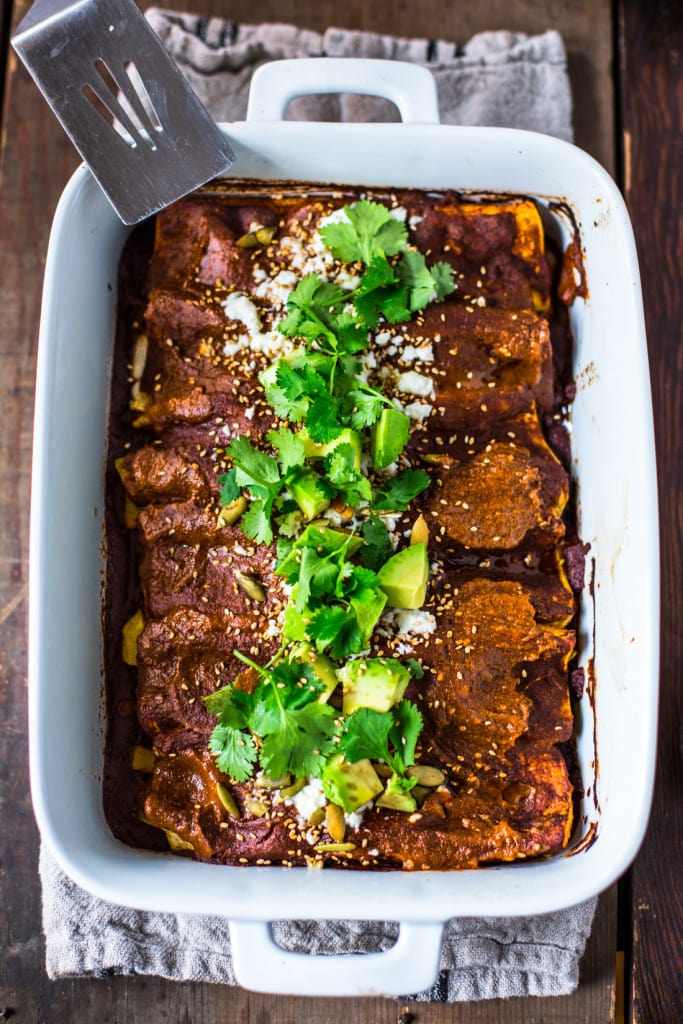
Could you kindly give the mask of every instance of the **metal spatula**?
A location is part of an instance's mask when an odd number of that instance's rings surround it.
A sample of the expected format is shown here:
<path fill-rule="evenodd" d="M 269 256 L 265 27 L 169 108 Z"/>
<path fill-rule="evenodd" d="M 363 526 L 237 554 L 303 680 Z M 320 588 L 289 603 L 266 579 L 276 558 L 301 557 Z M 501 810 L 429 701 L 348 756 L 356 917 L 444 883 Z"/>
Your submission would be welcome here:
<path fill-rule="evenodd" d="M 124 224 L 136 223 L 226 170 L 235 161 L 232 150 L 132 0 L 81 0 L 65 4 L 64 0 L 37 0 L 15 32 L 11 42 Z"/>

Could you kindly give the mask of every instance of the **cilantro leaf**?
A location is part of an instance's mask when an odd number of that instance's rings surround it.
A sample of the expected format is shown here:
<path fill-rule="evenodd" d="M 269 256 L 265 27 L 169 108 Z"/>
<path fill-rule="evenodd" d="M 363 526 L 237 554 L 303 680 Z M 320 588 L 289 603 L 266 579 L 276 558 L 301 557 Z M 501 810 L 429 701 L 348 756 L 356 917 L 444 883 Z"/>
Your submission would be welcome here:
<path fill-rule="evenodd" d="M 365 521 L 361 527 L 361 534 L 365 543 L 359 552 L 359 560 L 362 565 L 373 570 L 379 569 L 384 562 L 393 555 L 394 551 L 389 532 L 385 524 L 376 516 L 372 515 L 369 520 Z"/>
<path fill-rule="evenodd" d="M 248 730 L 248 719 L 253 703 L 252 695 L 229 685 L 204 697 L 204 702 L 210 712 L 218 716 L 218 722 L 210 737 L 209 749 L 215 756 L 218 769 L 238 782 L 244 781 L 251 776 L 258 755 L 254 741 Z"/>
<path fill-rule="evenodd" d="M 307 633 L 310 638 L 315 641 L 316 647 L 321 653 L 330 646 L 334 658 L 341 660 L 350 654 L 357 653 L 362 649 L 363 639 L 354 611 L 338 605 L 323 607 L 316 612 L 307 628 Z"/>
<path fill-rule="evenodd" d="M 453 270 L 451 266 L 443 261 L 432 264 L 430 270 L 437 299 L 440 300 L 455 290 L 455 283 L 453 277 Z"/>
<path fill-rule="evenodd" d="M 280 474 L 276 460 L 272 457 L 254 448 L 246 435 L 241 435 L 230 443 L 226 450 L 226 454 L 234 460 L 236 470 L 234 479 L 240 487 L 247 487 L 254 496 L 265 496 L 270 489 L 272 484 L 279 482 Z"/>
<path fill-rule="evenodd" d="M 336 345 L 336 338 L 333 328 L 336 312 L 341 310 L 349 300 L 348 293 L 335 284 L 323 280 L 316 274 L 311 274 L 301 280 L 289 295 L 287 302 L 288 316 L 278 324 L 278 330 L 289 337 L 303 337 L 313 341 L 324 337 Z"/>
<path fill-rule="evenodd" d="M 319 443 L 327 443 L 339 436 L 343 429 L 343 425 L 339 421 L 340 400 L 327 392 L 323 395 L 317 396 L 310 405 L 305 420 L 306 428 L 312 440 Z"/>
<path fill-rule="evenodd" d="M 454 290 L 452 270 L 446 263 L 440 263 L 431 269 L 427 267 L 424 255 L 416 250 L 406 250 L 402 255 L 397 267 L 398 277 L 408 289 L 408 305 L 411 313 L 422 309 L 434 298 L 442 298 Z"/>
<path fill-rule="evenodd" d="M 344 720 L 342 734 L 338 748 L 352 762 L 367 758 L 384 761 L 398 775 L 403 775 L 407 767 L 414 763 L 415 748 L 423 723 L 422 715 L 414 704 L 404 699 L 397 707 L 385 712 L 379 712 L 365 707 L 359 708 Z"/>
<path fill-rule="evenodd" d="M 414 679 L 419 680 L 424 677 L 424 668 L 420 662 L 413 658 L 409 658 L 406 663 L 410 669 L 412 675 Z"/>
<path fill-rule="evenodd" d="M 357 624 L 362 636 L 363 644 L 367 645 L 374 629 L 386 605 L 387 597 L 379 587 L 363 587 L 353 593 L 350 599 L 350 603 L 356 618 Z"/>
<path fill-rule="evenodd" d="M 415 763 L 415 754 L 416 744 L 423 726 L 423 717 L 415 704 L 404 698 L 393 711 L 393 724 L 389 734 L 390 739 L 397 753 L 396 759 L 402 766 L 402 772 L 411 765 Z"/>
<path fill-rule="evenodd" d="M 296 434 L 287 428 L 271 431 L 266 435 L 267 439 L 278 451 L 278 458 L 284 474 L 290 469 L 303 465 L 305 457 L 303 440 Z"/>
<path fill-rule="evenodd" d="M 367 759 L 384 761 L 391 764 L 391 754 L 389 748 L 389 734 L 393 724 L 392 712 L 379 712 L 362 706 L 344 720 L 342 736 L 339 745 L 339 750 L 344 753 L 350 762 Z"/>
<path fill-rule="evenodd" d="M 362 278 L 359 288 L 353 294 L 354 306 L 364 325 L 370 329 L 376 329 L 381 314 L 389 321 L 393 323 L 405 321 L 410 318 L 410 310 L 407 305 L 408 289 L 395 275 L 393 268 L 384 257 L 375 257 Z"/>
<path fill-rule="evenodd" d="M 320 233 L 323 240 L 335 257 L 346 262 L 360 261 L 368 265 L 375 255 L 382 254 L 389 256 L 397 254 L 405 246 L 407 239 L 407 231 L 405 225 L 392 216 L 388 209 L 381 204 L 366 200 L 360 200 L 352 206 L 344 208 L 349 223 L 337 222 L 324 226 Z"/>
<path fill-rule="evenodd" d="M 345 406 L 350 409 L 349 417 L 352 426 L 356 431 L 371 426 L 376 422 L 386 404 L 382 396 L 375 392 L 368 390 L 355 389 L 348 392 Z"/>
<path fill-rule="evenodd" d="M 335 749 L 334 739 L 338 733 L 337 712 L 331 706 L 314 702 L 297 709 L 281 711 L 277 726 L 263 740 L 260 755 L 260 763 L 265 774 L 271 778 L 279 778 L 288 774 L 307 777 L 319 775 L 326 759 Z"/>
<path fill-rule="evenodd" d="M 250 778 L 253 772 L 253 766 L 257 759 L 258 755 L 254 740 L 248 731 L 241 730 L 229 725 L 218 724 L 211 734 L 209 741 L 209 751 L 216 756 L 216 764 L 219 770 L 237 782 L 242 782 Z"/>
<path fill-rule="evenodd" d="M 270 510 L 267 502 L 259 499 L 252 501 L 249 507 L 239 520 L 243 532 L 257 543 L 271 544 L 273 540 L 273 533 L 270 520 Z"/>
<path fill-rule="evenodd" d="M 230 505 L 240 497 L 241 490 L 236 481 L 236 472 L 234 468 L 218 477 L 218 482 L 220 486 L 220 500 L 222 505 Z"/>
<path fill-rule="evenodd" d="M 413 499 L 430 485 L 431 480 L 424 470 L 408 470 L 404 471 L 395 477 L 383 482 L 382 487 L 375 490 L 372 508 L 378 511 L 398 511 L 405 510 Z"/>

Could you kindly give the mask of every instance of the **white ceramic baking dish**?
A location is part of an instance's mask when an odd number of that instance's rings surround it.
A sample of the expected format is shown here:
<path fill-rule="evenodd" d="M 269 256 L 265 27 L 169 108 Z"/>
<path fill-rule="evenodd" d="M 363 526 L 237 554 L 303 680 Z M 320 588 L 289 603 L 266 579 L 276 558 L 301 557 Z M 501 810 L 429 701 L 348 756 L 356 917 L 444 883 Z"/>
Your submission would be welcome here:
<path fill-rule="evenodd" d="M 30 739 L 33 802 L 43 838 L 64 870 L 80 885 L 108 900 L 148 910 L 221 914 L 230 919 L 235 969 L 240 984 L 265 991 L 326 995 L 417 992 L 435 980 L 443 922 L 453 916 L 534 915 L 574 904 L 607 888 L 630 864 L 644 835 L 651 795 L 656 735 L 658 615 L 658 558 L 655 465 L 647 357 L 636 254 L 624 202 L 605 171 L 582 151 L 550 137 L 504 129 L 439 126 L 434 81 L 424 69 L 398 63 L 322 59 L 265 66 L 254 79 L 247 121 L 223 126 L 238 157 L 234 170 L 240 177 L 519 193 L 563 204 L 576 221 L 584 251 L 589 297 L 574 304 L 576 398 L 571 423 L 581 537 L 590 544 L 592 583 L 585 591 L 580 656 L 594 682 L 580 704 L 578 750 L 586 792 L 571 849 L 549 860 L 458 872 L 390 873 L 214 866 L 128 848 L 113 838 L 104 821 L 101 791 L 103 751 L 101 600 L 103 573 L 103 471 L 118 259 L 126 233 L 86 168 L 79 169 L 68 184 L 55 216 L 47 260 L 38 363 L 31 532 Z M 388 919 L 401 922 L 399 942 L 384 954 L 315 957 L 285 953 L 273 941 L 268 921 L 287 918 Z M 400 124 L 317 124 L 283 121 L 284 108 L 294 94 L 338 91 L 378 94 L 394 100 L 403 118 Z M 569 216 L 556 214 L 557 230 L 567 240 L 572 229 Z"/>

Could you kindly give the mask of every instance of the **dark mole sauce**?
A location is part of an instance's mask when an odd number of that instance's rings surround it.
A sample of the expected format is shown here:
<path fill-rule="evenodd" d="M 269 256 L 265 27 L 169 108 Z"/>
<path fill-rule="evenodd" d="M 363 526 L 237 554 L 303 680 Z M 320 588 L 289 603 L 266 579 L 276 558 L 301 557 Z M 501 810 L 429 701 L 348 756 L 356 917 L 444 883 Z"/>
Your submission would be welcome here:
<path fill-rule="evenodd" d="M 442 768 L 448 784 L 426 796 L 416 815 L 373 808 L 346 837 L 357 845 L 353 852 L 316 856 L 293 807 L 273 802 L 265 816 L 251 815 L 246 803 L 269 793 L 222 778 L 206 748 L 213 721 L 200 696 L 231 681 L 240 666 L 231 650 L 248 648 L 278 604 L 271 552 L 256 551 L 236 526 L 216 531 L 217 470 L 210 460 L 218 423 L 258 439 L 274 424 L 255 378 L 269 360 L 256 355 L 248 368 L 222 358 L 225 318 L 217 304 L 232 290 L 251 292 L 253 264 L 265 264 L 269 277 L 288 266 L 277 237 L 303 232 L 323 214 L 360 194 L 351 189 L 308 196 L 284 187 L 281 200 L 252 185 L 248 195 L 192 196 L 131 233 L 120 263 L 106 486 L 107 585 L 104 606 L 107 720 L 103 807 L 114 836 L 135 847 L 168 850 L 164 827 L 192 846 L 185 854 L 222 863 L 317 863 L 380 869 L 455 868 L 553 854 L 567 845 L 581 785 L 572 736 L 572 702 L 580 696 L 580 670 L 571 670 L 577 599 L 583 584 L 584 547 L 577 536 L 570 471 L 570 442 L 562 421 L 573 397 L 572 342 L 567 304 L 585 291 L 577 241 L 564 253 L 546 236 L 546 253 L 523 245 L 514 202 L 486 200 L 480 215 L 456 195 L 431 196 L 411 191 L 370 195 L 407 208 L 412 242 L 431 259 L 447 259 L 457 272 L 455 294 L 394 331 L 410 345 L 447 333 L 433 345 L 435 359 L 418 366 L 438 387 L 432 417 L 416 422 L 408 451 L 415 466 L 431 459 L 433 483 L 398 524 L 399 538 L 421 510 L 430 525 L 430 557 L 441 562 L 425 609 L 437 616 L 438 632 L 411 652 L 426 667 L 425 678 L 408 689 L 426 718 L 418 760 Z M 500 538 L 483 467 L 504 459 L 512 437 L 516 458 L 509 510 L 500 513 Z M 215 552 L 268 584 L 268 605 L 255 609 L 231 588 Z M 130 407 L 132 345 L 141 332 L 150 338 L 142 388 L 153 397 L 144 415 Z M 135 667 L 122 663 L 122 626 L 142 607 L 147 620 Z M 465 492 L 490 528 L 488 545 L 474 547 L 456 501 Z M 236 245 L 254 222 L 278 229 L 269 257 Z M 126 487 L 141 509 L 136 529 L 126 527 L 126 494 L 115 464 L 123 458 L 128 478 Z M 153 776 L 130 768 L 134 747 L 156 748 Z M 218 781 L 230 789 L 242 815 L 234 819 L 216 797 Z M 373 638 L 373 655 L 401 656 L 390 641 Z M 217 629 L 217 607 L 230 604 L 229 627 Z M 266 658 L 278 642 L 262 640 L 256 645 Z M 400 359 L 373 349 L 389 366 Z M 470 651 L 464 628 L 479 638 Z M 331 841 L 321 825 L 317 841 Z M 526 486 L 533 499 L 516 499 Z"/>

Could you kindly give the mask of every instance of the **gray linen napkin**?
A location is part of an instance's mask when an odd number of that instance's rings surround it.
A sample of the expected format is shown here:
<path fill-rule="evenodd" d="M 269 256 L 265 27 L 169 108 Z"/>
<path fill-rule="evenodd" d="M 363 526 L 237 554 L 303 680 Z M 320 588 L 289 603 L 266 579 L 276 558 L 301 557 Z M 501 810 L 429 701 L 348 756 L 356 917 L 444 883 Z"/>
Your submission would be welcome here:
<path fill-rule="evenodd" d="M 267 60 L 303 56 L 354 56 L 409 60 L 429 66 L 437 80 L 442 120 L 447 123 L 501 125 L 540 131 L 571 140 L 571 102 L 563 41 L 554 31 L 533 38 L 508 32 L 481 32 L 462 48 L 452 43 L 392 37 L 330 28 L 324 35 L 282 24 L 251 26 L 151 9 L 147 17 L 216 121 L 244 118 L 250 77 L 255 67 Z M 157 975 L 175 980 L 234 984 L 227 921 L 220 917 L 147 913 L 106 903 L 85 892 L 61 872 L 45 848 L 40 860 L 47 971 L 51 978 L 121 974 Z M 592 923 L 596 899 L 575 907 L 535 918 L 463 919 L 449 921 L 444 934 L 439 977 L 434 987 L 411 998 L 448 1002 L 531 995 L 563 995 L 577 988 L 579 963 Z M 398 929 L 392 922 L 322 921 L 290 921 L 275 925 L 276 940 L 290 951 L 314 953 L 373 952 L 392 946 Z M 366 97 L 325 97 L 300 98 L 291 104 L 287 115 L 294 119 L 343 120 L 395 120 L 395 109 L 384 101 Z"/>

